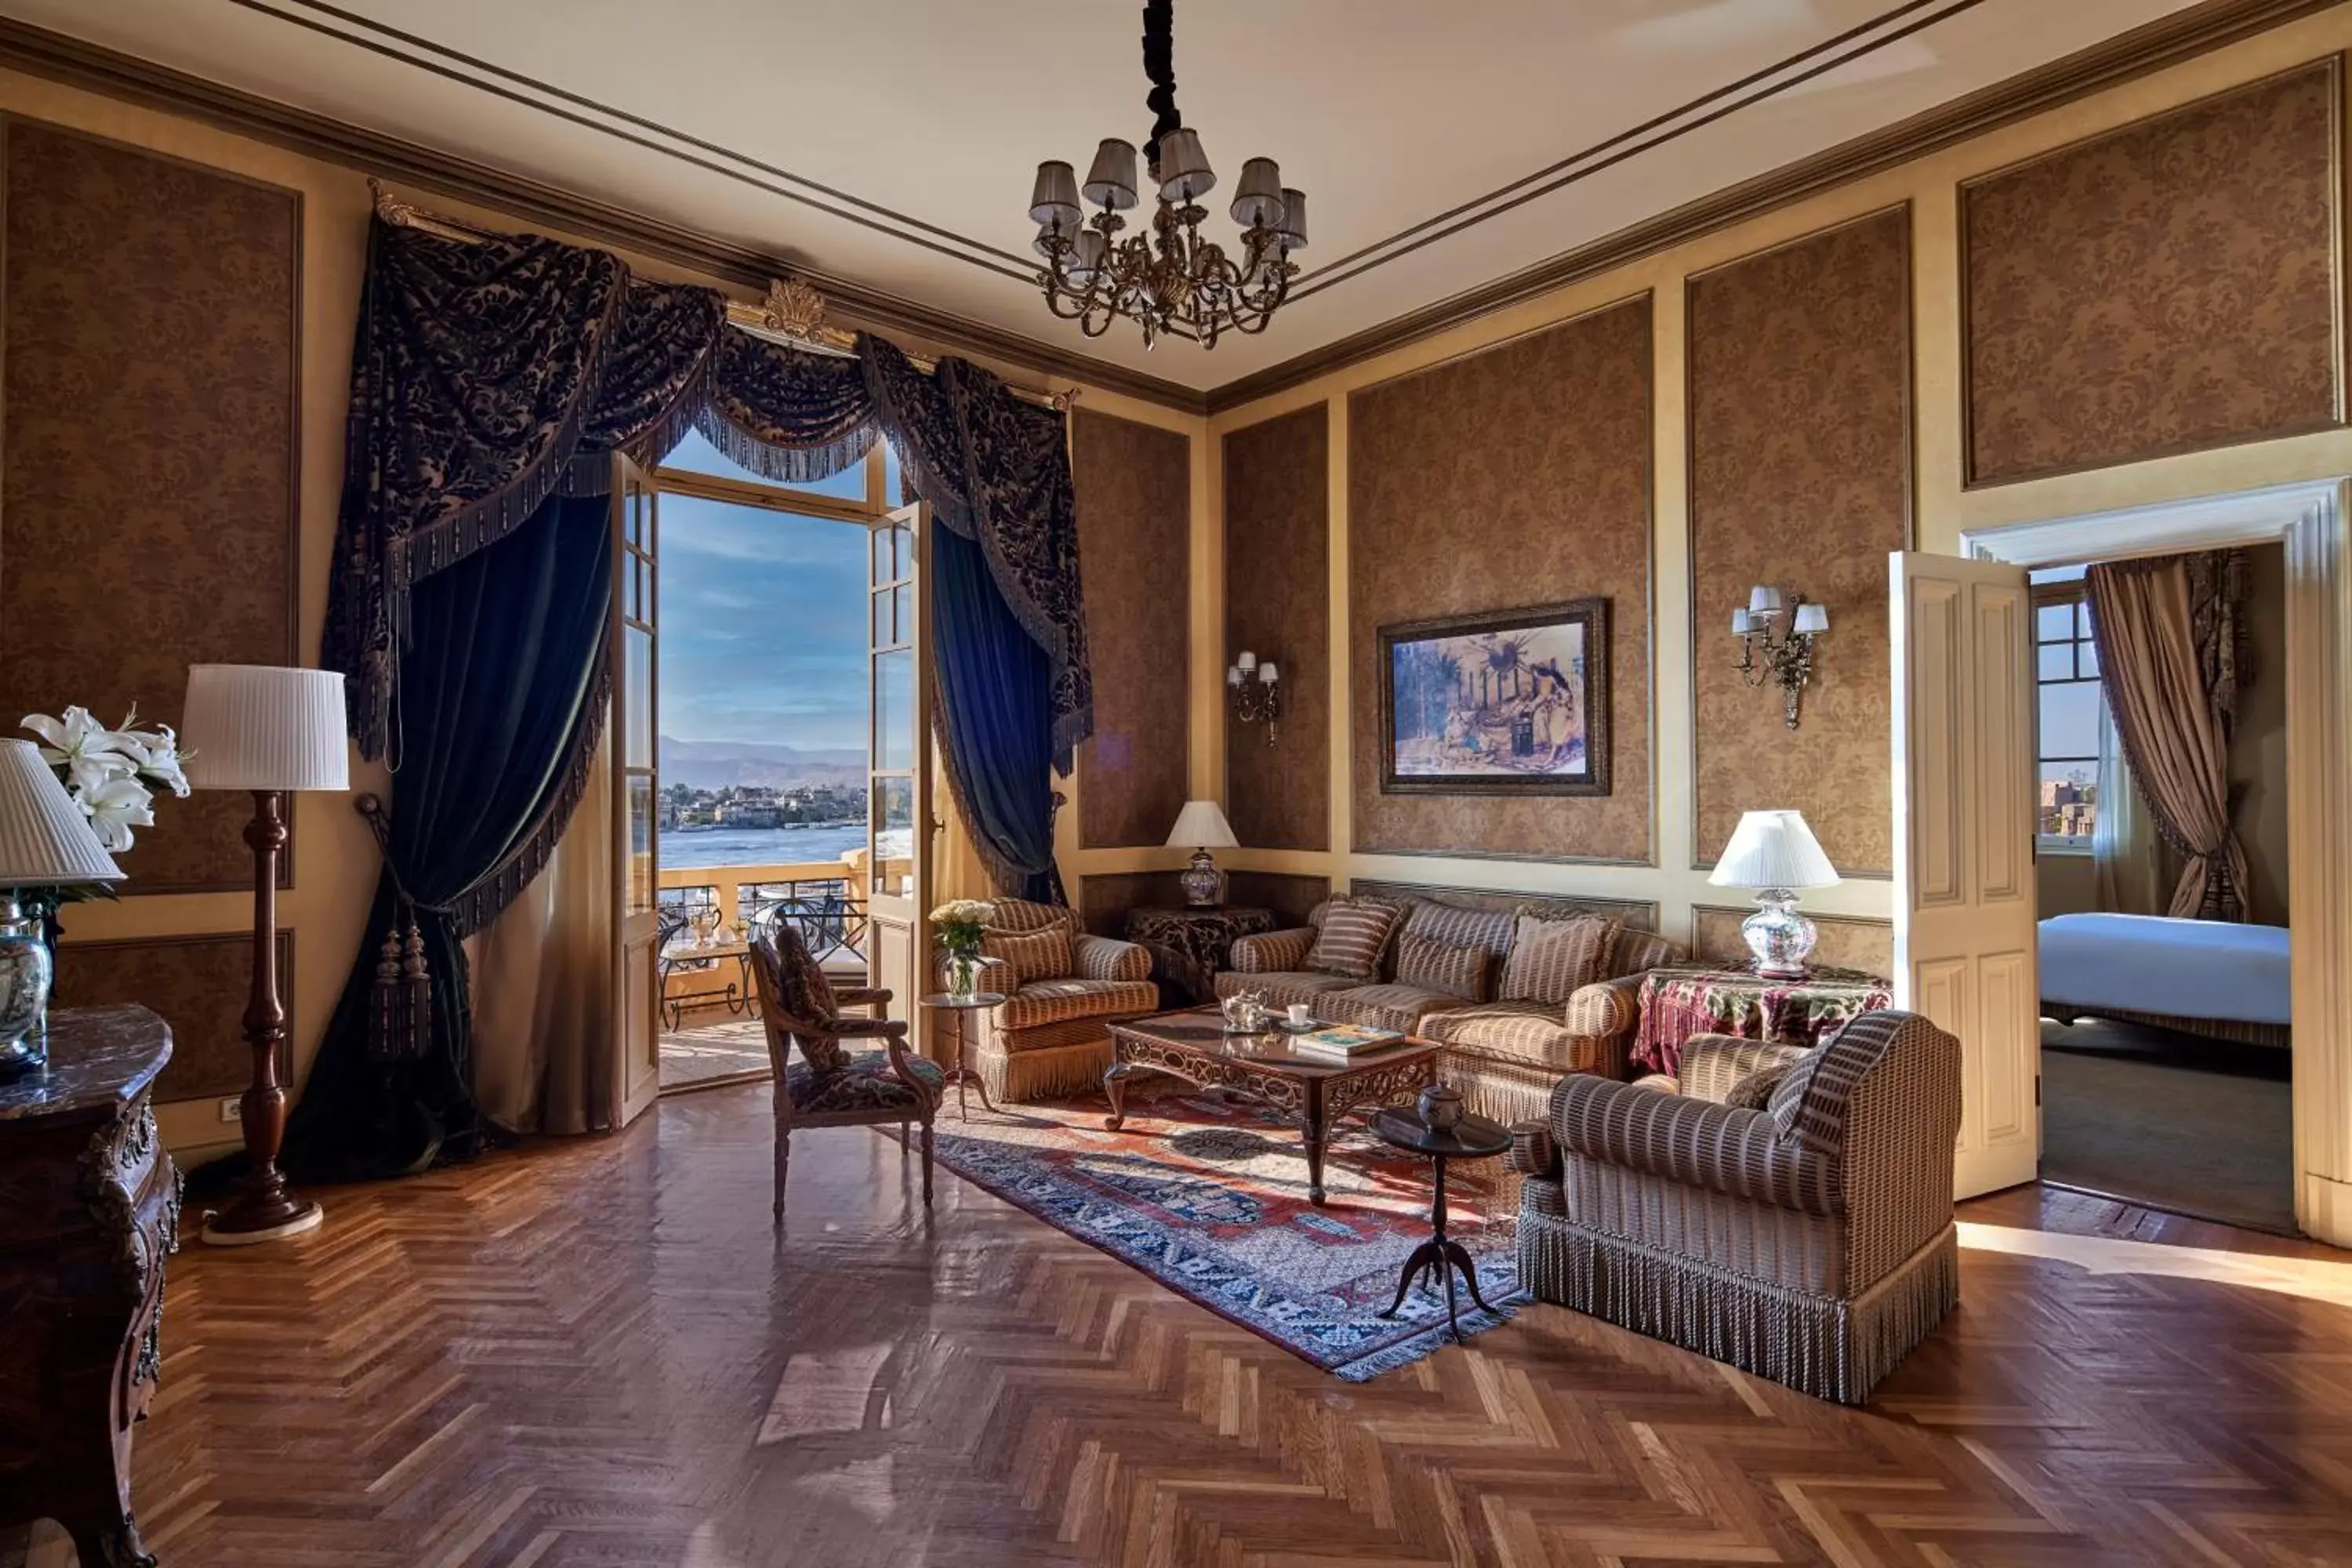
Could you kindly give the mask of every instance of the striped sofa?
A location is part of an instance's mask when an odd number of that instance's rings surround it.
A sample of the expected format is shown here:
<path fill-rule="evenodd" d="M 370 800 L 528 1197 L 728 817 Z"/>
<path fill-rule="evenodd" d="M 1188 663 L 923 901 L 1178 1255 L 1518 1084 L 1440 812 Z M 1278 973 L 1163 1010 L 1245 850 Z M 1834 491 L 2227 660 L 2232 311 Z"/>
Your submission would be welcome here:
<path fill-rule="evenodd" d="M 1958 1252 L 1953 1214 L 1954 1149 L 1960 1114 L 1960 1047 L 1954 1037 L 1916 1015 L 1890 1010 L 1864 1014 L 1816 1049 L 1701 1035 L 1685 1045 L 1680 1090 L 1578 1074 L 1558 1083 L 1546 1119 L 1517 1125 L 1507 1164 L 1522 1177 L 1518 1235 L 1520 1279 L 1537 1295 L 1832 1401 L 1856 1404 L 1942 1321 L 1958 1300 Z"/>
<path fill-rule="evenodd" d="M 1052 972 L 1024 974 L 1004 956 L 983 957 L 983 988 L 1006 994 L 1006 1002 L 972 1016 L 971 1055 L 990 1095 L 997 1100 L 1035 1100 L 1098 1089 L 1111 1060 L 1110 1024 L 1160 1011 L 1160 990 L 1150 979 L 1150 955 L 1137 944 L 1085 932 L 1070 908 L 998 897 L 986 935 L 992 954 L 1013 951 L 1030 938 L 1067 938 L 1066 950 L 1057 940 L 1046 944 L 1068 957 Z"/>
<path fill-rule="evenodd" d="M 1303 1001 L 1329 1021 L 1399 1029 L 1436 1040 L 1447 1047 L 1439 1061 L 1442 1079 L 1462 1091 L 1472 1111 L 1507 1123 L 1544 1115 L 1553 1086 L 1565 1073 L 1586 1072 L 1622 1078 L 1638 1018 L 1636 994 L 1646 971 L 1681 960 L 1682 949 L 1660 936 L 1606 917 L 1600 968 L 1605 978 L 1567 993 L 1561 1001 L 1501 1000 L 1501 982 L 1524 917 L 1591 919 L 1595 913 L 1560 905 L 1480 907 L 1385 891 L 1369 896 L 1401 908 L 1402 916 L 1369 979 L 1306 968 L 1324 920 L 1339 900 L 1317 906 L 1307 926 L 1238 939 L 1215 983 L 1218 998 L 1255 991 L 1275 1010 Z M 1483 949 L 1492 959 L 1483 982 L 1441 988 L 1400 967 L 1400 955 L 1415 938 L 1444 950 Z"/>

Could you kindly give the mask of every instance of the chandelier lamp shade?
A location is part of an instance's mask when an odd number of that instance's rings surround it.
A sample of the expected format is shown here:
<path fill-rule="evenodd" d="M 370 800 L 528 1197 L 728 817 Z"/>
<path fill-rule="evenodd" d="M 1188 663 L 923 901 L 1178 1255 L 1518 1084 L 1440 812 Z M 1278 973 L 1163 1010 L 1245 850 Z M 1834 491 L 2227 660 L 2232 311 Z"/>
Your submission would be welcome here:
<path fill-rule="evenodd" d="M 1038 276 L 1049 310 L 1059 319 L 1076 321 L 1086 337 L 1102 337 L 1121 317 L 1138 323 L 1148 349 L 1170 334 L 1213 347 L 1223 332 L 1262 333 L 1285 300 L 1299 268 L 1289 258 L 1308 243 L 1305 194 L 1282 184 L 1278 164 L 1271 158 L 1252 157 L 1244 163 L 1229 212 L 1242 232 L 1239 258 L 1201 233 L 1209 210 L 1200 204 L 1219 184 L 1196 132 L 1183 125 L 1176 109 L 1172 58 L 1172 0 L 1146 0 L 1142 45 L 1155 124 L 1141 151 L 1118 137 L 1101 141 L 1082 186 L 1071 163 L 1056 160 L 1039 164 L 1029 215 L 1039 229 L 1034 247 L 1047 265 Z M 1148 193 L 1151 205 L 1150 231 L 1121 237 L 1129 223 L 1121 215 L 1136 208 Z M 1139 164 L 1150 182 L 1148 192 L 1139 184 Z"/>

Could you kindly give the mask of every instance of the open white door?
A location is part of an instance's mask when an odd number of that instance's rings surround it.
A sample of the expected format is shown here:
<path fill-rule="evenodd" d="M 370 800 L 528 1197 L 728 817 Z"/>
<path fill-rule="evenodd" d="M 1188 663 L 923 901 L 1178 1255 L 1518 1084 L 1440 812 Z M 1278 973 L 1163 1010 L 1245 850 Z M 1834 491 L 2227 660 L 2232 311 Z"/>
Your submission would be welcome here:
<path fill-rule="evenodd" d="M 2031 605 L 2027 572 L 2015 564 L 1900 552 L 1891 558 L 1895 881 L 1895 1005 L 1921 1013 L 1961 1040 L 1963 1054 L 1963 1109 L 1956 1175 L 1957 1195 L 1964 1197 L 2036 1179 L 2039 1158 L 2037 908 L 2033 853 Z"/>
<path fill-rule="evenodd" d="M 614 1043 L 611 1092 L 614 1130 L 625 1126 L 652 1103 L 659 1091 L 659 999 L 657 937 L 656 603 L 657 491 L 649 475 L 615 455 L 611 510 L 614 590 L 608 614 L 608 654 L 612 696 L 606 742 L 613 770 L 614 850 Z"/>
<path fill-rule="evenodd" d="M 926 1016 L 914 999 L 940 988 L 933 974 L 930 924 L 931 731 L 921 594 L 929 521 L 928 510 L 919 504 L 900 508 L 871 525 L 869 546 L 869 967 L 873 984 L 893 992 L 887 1016 L 909 1022 L 909 1043 L 922 1049 Z"/>

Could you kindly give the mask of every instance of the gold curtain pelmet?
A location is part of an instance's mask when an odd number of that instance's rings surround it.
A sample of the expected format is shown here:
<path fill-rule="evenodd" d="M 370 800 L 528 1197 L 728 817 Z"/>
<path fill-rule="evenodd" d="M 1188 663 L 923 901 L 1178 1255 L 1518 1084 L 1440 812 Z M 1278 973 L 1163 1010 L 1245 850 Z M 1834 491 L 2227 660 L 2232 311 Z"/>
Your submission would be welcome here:
<path fill-rule="evenodd" d="M 771 278 L 765 298 L 757 303 L 730 299 L 727 302 L 728 321 L 748 333 L 799 349 L 845 358 L 856 358 L 856 335 L 824 321 L 825 301 L 821 292 L 803 279 Z M 377 215 L 389 225 L 415 229 L 463 244 L 475 244 L 498 236 L 492 231 L 425 210 L 391 195 L 376 178 L 369 181 Z M 1079 388 L 1055 395 L 1008 386 L 1016 397 L 1066 413 L 1079 394 Z M 908 359 L 926 374 L 936 371 L 937 360 L 908 353 Z"/>

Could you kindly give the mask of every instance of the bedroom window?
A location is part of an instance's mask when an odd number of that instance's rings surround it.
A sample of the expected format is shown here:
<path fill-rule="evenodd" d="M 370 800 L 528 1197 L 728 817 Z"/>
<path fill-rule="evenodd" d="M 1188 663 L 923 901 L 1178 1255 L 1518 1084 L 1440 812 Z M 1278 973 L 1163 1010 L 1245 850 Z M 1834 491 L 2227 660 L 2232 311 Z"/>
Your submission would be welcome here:
<path fill-rule="evenodd" d="M 2099 801 L 2099 745 L 2104 703 L 2089 610 L 2079 581 L 2035 586 L 2038 782 L 2037 843 L 2043 851 L 2089 854 Z"/>

